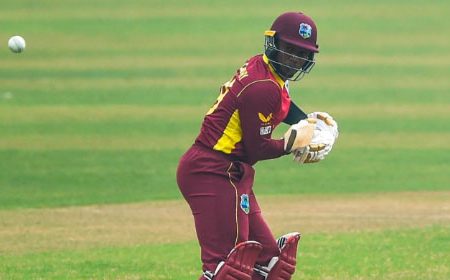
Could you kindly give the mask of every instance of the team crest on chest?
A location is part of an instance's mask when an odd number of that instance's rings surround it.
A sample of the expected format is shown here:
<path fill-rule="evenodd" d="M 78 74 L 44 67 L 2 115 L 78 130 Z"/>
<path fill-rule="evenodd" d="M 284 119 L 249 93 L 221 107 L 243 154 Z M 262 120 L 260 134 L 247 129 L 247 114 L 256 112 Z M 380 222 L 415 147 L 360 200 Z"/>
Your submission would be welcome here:
<path fill-rule="evenodd" d="M 306 23 L 301 23 L 299 29 L 299 35 L 305 39 L 307 39 L 311 37 L 312 33 L 312 29 L 310 25 Z"/>
<path fill-rule="evenodd" d="M 241 199 L 240 203 L 240 207 L 244 212 L 245 214 L 249 214 L 250 210 L 250 203 L 248 194 L 242 194 L 240 198 Z"/>

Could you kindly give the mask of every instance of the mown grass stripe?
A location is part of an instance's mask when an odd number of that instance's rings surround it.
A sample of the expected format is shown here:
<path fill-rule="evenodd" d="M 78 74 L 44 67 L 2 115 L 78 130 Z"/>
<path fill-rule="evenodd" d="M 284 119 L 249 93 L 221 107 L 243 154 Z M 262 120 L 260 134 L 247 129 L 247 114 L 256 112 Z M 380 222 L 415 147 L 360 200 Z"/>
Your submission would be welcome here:
<path fill-rule="evenodd" d="M 103 69 L 108 70 L 146 69 L 160 67 L 165 67 L 178 69 L 180 68 L 184 69 L 194 67 L 224 67 L 231 68 L 231 62 L 236 60 L 236 66 L 244 61 L 239 61 L 237 57 L 228 54 L 220 57 L 220 59 L 200 59 L 196 56 L 155 56 L 151 54 L 144 55 L 139 54 L 135 55 L 117 55 L 113 60 L 109 57 L 95 57 L 89 60 L 87 65 L 84 60 L 70 57 L 41 58 L 37 57 L 30 60 L 26 60 L 21 67 L 21 71 L 38 70 L 49 70 L 48 64 L 51 63 L 51 70 L 99 70 Z M 450 60 L 450 56 L 435 56 L 431 55 L 424 59 L 416 55 L 398 55 L 392 56 L 368 54 L 338 55 L 328 54 L 321 54 L 318 63 L 318 67 L 343 66 L 350 68 L 357 66 L 401 66 L 406 68 L 419 67 L 425 67 L 429 70 L 448 66 Z M 17 60 L 7 56 L 2 62 L 0 69 L 10 71 L 12 66 L 17 65 Z"/>
<path fill-rule="evenodd" d="M 303 235 L 299 249 L 297 270 L 292 279 L 297 280 L 335 279 L 366 280 L 382 279 L 389 280 L 434 279 L 449 279 L 448 258 L 449 242 L 448 233 L 449 227 L 444 225 L 397 229 L 372 232 L 358 231 L 360 232 L 315 233 Z M 169 243 L 116 246 L 111 245 L 100 248 L 81 248 L 15 255 L 0 256 L 0 277 L 7 279 L 141 279 L 164 280 L 170 279 L 185 280 L 197 279 L 202 272 L 197 241 Z"/>
<path fill-rule="evenodd" d="M 84 19 L 131 19 L 160 17 L 173 18 L 184 18 L 188 19 L 200 17 L 207 18 L 215 18 L 220 17 L 224 14 L 232 14 L 234 18 L 249 18 L 247 9 L 236 9 L 234 5 L 218 2 L 213 5 L 206 5 L 209 1 L 193 0 L 191 5 L 180 9 L 175 9 L 177 5 L 170 1 L 151 1 L 152 10 L 142 9 L 142 1 L 129 1 L 128 2 L 97 0 L 95 5 L 89 5 L 91 9 L 84 9 L 85 3 L 67 3 L 63 6 L 55 5 L 53 1 L 41 1 L 42 5 L 32 8 L 37 13 L 31 13 L 20 4 L 12 2 L 4 5 L 8 9 L 0 13 L 2 19 L 13 21 L 26 15 L 31 19 L 42 19 L 42 13 L 47 12 L 49 7 L 53 8 L 51 13 L 46 13 L 46 19 L 53 20 L 69 18 Z M 446 1 L 435 2 L 431 5 L 423 5 L 423 2 L 417 0 L 393 2 L 384 0 L 371 3 L 369 10 L 366 3 L 353 0 L 348 0 L 340 3 L 340 8 L 344 10 L 348 20 L 361 19 L 377 19 L 382 18 L 386 20 L 410 20 L 420 16 L 445 15 Z M 252 8 L 253 13 L 252 17 L 266 17 L 271 18 L 275 14 L 285 10 L 295 9 L 298 5 L 294 2 L 287 2 L 281 7 L 275 2 L 268 2 L 263 5 L 252 5 L 258 1 L 249 2 Z M 313 5 L 309 3 L 304 4 L 306 10 L 313 10 L 315 15 L 321 18 L 342 18 L 342 14 L 337 14 L 333 6 L 326 1 L 315 1 Z M 402 10 L 402 18 L 399 19 L 397 11 Z M 386 9 L 386 4 L 389 4 L 389 9 Z"/>
<path fill-rule="evenodd" d="M 185 149 L 192 144 L 198 132 L 166 136 L 152 135 L 135 135 L 129 136 L 125 135 L 121 136 L 115 135 L 64 135 L 55 134 L 49 135 L 35 134 L 31 134 L 20 136 L 3 136 L 0 140 L 0 150 L 69 150 L 73 149 L 82 150 L 161 150 L 175 148 Z M 446 150 L 450 149 L 450 132 L 434 133 L 414 133 L 398 132 L 396 133 L 341 133 L 334 149 L 339 150 L 362 148 L 379 148 L 399 150 L 408 149 L 441 149 Z"/>
<path fill-rule="evenodd" d="M 0 120 L 6 124 L 11 123 L 32 123 L 76 121 L 98 122 L 116 120 L 125 120 L 129 121 L 158 119 L 159 120 L 178 120 L 181 122 L 188 120 L 196 120 L 200 123 L 202 117 L 208 109 L 208 105 L 183 106 L 122 105 L 102 105 L 92 106 L 88 105 L 84 106 L 77 105 L 69 106 L 65 105 L 51 106 L 5 106 L 1 106 L 0 115 Z M 403 104 L 399 105 L 387 104 L 346 104 L 348 105 L 323 104 L 316 110 L 327 111 L 337 118 L 347 118 L 364 120 L 369 119 L 387 119 L 391 118 L 404 119 L 446 119 L 450 118 L 450 104 Z M 307 105 L 306 108 L 313 110 L 312 105 Z"/>
<path fill-rule="evenodd" d="M 85 90 L 108 89 L 113 90 L 128 89 L 131 87 L 148 87 L 148 92 L 163 94 L 165 88 L 169 85 L 172 87 L 189 86 L 189 88 L 194 88 L 199 87 L 204 88 L 217 89 L 221 82 L 227 79 L 231 74 L 222 73 L 224 74 L 217 74 L 213 77 L 201 76 L 194 74 L 190 78 L 182 77 L 165 77 L 156 78 L 150 76 L 146 78 L 124 77 L 115 77 L 114 79 L 106 77 L 78 78 L 58 78 L 56 81 L 53 77 L 31 79 L 24 85 L 22 79 L 16 78 L 0 79 L 3 89 L 12 89 L 31 90 L 35 88 L 50 88 L 54 91 L 63 90 Z M 393 79 L 389 77 L 375 76 L 368 77 L 366 74 L 356 74 L 351 74 L 333 75 L 332 77 L 324 76 L 315 76 L 303 84 L 304 90 L 312 88 L 316 90 L 325 89 L 330 89 L 335 91 L 339 91 L 351 88 L 360 88 L 362 92 L 368 89 L 378 89 L 382 95 L 383 90 L 404 89 L 412 89 L 417 90 L 421 89 L 425 92 L 428 90 L 442 90 L 450 88 L 450 80 L 445 76 L 423 80 L 406 75 Z"/>
<path fill-rule="evenodd" d="M 195 239 L 192 216 L 189 207 L 182 200 L 170 200 L 172 201 L 95 206 L 71 207 L 50 209 L 0 210 L 0 216 L 3 226 L 0 230 L 0 253 L 11 255 L 41 251 L 64 250 L 78 248 L 103 247 L 112 244 L 119 246 L 129 246 L 135 244 L 154 244 L 183 242 Z M 266 213 L 265 217 L 278 235 L 296 228 L 307 234 L 322 232 L 335 232 L 376 231 L 395 228 L 418 227 L 433 225 L 444 225 L 450 223 L 450 214 L 442 210 L 449 207 L 450 192 L 399 192 L 401 193 L 362 195 L 341 195 L 337 196 L 319 195 L 285 196 L 259 196 L 259 202 Z M 279 207 L 279 201 L 283 201 L 283 207 Z M 13 236 L 15 242 L 10 242 Z"/>

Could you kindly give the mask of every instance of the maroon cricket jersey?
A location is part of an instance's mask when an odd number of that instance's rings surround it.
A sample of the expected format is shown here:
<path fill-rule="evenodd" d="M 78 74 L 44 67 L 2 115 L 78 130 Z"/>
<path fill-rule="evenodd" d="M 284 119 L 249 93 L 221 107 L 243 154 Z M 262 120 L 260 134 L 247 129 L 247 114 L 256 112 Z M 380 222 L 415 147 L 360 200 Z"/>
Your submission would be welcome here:
<path fill-rule="evenodd" d="M 220 94 L 215 103 L 208 111 L 203 122 L 200 133 L 196 139 L 195 144 L 221 152 L 230 156 L 230 158 L 248 163 L 252 165 L 260 160 L 276 158 L 284 155 L 284 140 L 271 139 L 272 132 L 277 125 L 284 120 L 289 111 L 290 101 L 287 85 L 275 72 L 265 55 L 258 55 L 249 59 L 237 72 L 230 81 L 226 82 L 221 88 Z"/>

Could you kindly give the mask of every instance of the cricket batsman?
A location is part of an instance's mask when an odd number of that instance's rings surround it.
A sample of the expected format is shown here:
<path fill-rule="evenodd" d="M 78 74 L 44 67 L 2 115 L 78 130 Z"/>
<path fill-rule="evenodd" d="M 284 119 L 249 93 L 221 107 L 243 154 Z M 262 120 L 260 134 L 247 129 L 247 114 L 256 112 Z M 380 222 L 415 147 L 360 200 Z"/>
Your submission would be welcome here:
<path fill-rule="evenodd" d="M 297 250 L 300 234 L 296 232 L 286 234 L 276 240 L 264 219 L 253 191 L 254 171 L 252 166 L 258 161 L 272 159 L 291 154 L 296 161 L 302 164 L 322 161 L 331 150 L 338 135 L 338 126 L 329 114 L 322 112 L 315 112 L 307 114 L 292 101 L 289 94 L 289 81 L 298 81 L 315 66 L 315 54 L 319 52 L 317 41 L 317 27 L 310 17 L 300 12 L 287 12 L 277 17 L 269 30 L 265 32 L 265 43 L 264 54 L 254 56 L 238 69 L 235 75 L 221 87 L 217 100 L 205 115 L 201 130 L 192 147 L 181 157 L 177 172 L 177 180 L 179 188 L 190 207 L 194 218 L 197 236 L 201 247 L 202 273 L 200 280 L 223 280 L 227 279 L 244 280 L 256 279 L 283 280 L 291 279 L 295 271 Z M 271 134 L 282 121 L 290 126 L 282 139 L 272 139 Z"/>

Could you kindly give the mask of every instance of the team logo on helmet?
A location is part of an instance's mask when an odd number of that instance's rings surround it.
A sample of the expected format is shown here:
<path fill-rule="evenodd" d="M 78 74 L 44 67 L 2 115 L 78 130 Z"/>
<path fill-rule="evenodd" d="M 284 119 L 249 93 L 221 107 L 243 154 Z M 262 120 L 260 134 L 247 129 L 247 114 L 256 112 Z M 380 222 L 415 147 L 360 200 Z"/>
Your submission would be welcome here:
<path fill-rule="evenodd" d="M 312 29 L 310 25 L 306 23 L 301 23 L 299 29 L 299 35 L 305 39 L 307 39 L 311 37 L 312 33 Z"/>
<path fill-rule="evenodd" d="M 241 198 L 240 205 L 241 209 L 246 213 L 244 214 L 249 214 L 250 210 L 250 203 L 248 194 L 242 194 L 240 198 Z"/>

